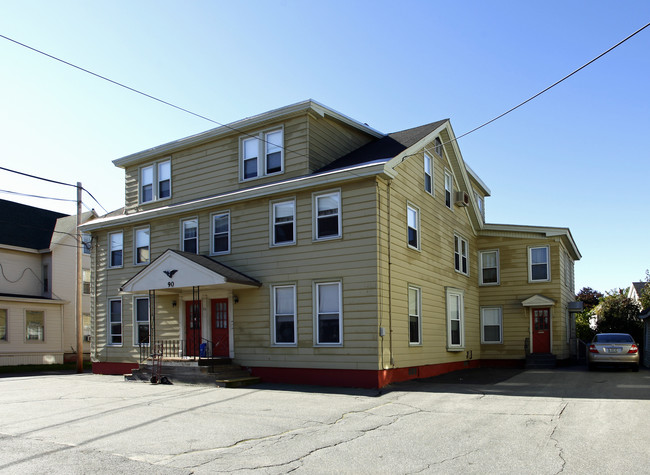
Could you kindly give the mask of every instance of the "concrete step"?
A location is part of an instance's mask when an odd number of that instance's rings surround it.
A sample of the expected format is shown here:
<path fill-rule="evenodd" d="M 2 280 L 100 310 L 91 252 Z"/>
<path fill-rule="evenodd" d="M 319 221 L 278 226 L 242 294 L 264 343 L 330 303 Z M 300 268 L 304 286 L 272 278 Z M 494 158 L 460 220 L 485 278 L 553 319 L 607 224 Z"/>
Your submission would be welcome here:
<path fill-rule="evenodd" d="M 251 377 L 249 373 L 238 365 L 232 364 L 229 360 L 212 361 L 212 365 L 205 365 L 193 360 L 179 361 L 163 361 L 160 369 L 159 380 L 165 378 L 172 383 L 176 382 L 190 384 L 194 384 L 224 387 L 240 387 L 260 382 L 259 378 Z M 125 375 L 125 380 L 132 381 L 150 382 L 155 369 L 151 363 L 141 363 L 138 370 L 133 370 L 131 374 Z"/>
<path fill-rule="evenodd" d="M 546 369 L 555 368 L 557 365 L 557 360 L 555 355 L 548 353 L 543 353 L 541 354 L 535 353 L 526 356 L 526 369 Z"/>

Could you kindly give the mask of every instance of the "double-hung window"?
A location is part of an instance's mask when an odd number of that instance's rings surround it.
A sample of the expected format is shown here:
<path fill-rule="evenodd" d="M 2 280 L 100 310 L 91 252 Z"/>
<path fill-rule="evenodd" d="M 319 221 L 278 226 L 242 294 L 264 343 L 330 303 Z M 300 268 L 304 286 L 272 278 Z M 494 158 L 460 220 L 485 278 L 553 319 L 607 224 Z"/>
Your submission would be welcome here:
<path fill-rule="evenodd" d="M 135 229 L 134 232 L 134 264 L 138 265 L 143 264 L 149 263 L 150 259 L 150 231 L 148 226 L 143 228 Z"/>
<path fill-rule="evenodd" d="M 455 270 L 463 274 L 468 275 L 469 271 L 468 262 L 468 242 L 463 238 L 457 235 L 454 235 L 454 260 Z"/>
<path fill-rule="evenodd" d="M 341 237 L 341 195 L 339 191 L 314 195 L 314 236 L 315 240 L 320 240 L 337 238 Z"/>
<path fill-rule="evenodd" d="M 432 157 L 425 153 L 424 154 L 424 187 L 425 191 L 433 195 L 434 194 L 433 169 L 433 162 Z"/>
<path fill-rule="evenodd" d="M 110 323 L 108 345 L 122 345 L 122 299 L 111 299 L 109 302 L 109 313 Z"/>
<path fill-rule="evenodd" d="M 550 273 L 549 250 L 548 245 L 543 247 L 533 247 L 529 248 L 529 282 L 543 282 L 550 281 Z"/>
<path fill-rule="evenodd" d="M 182 236 L 181 235 L 182 243 L 182 251 L 198 254 L 198 219 L 194 218 L 193 219 L 182 220 L 181 230 Z"/>
<path fill-rule="evenodd" d="M 341 282 L 325 282 L 315 284 L 315 303 L 314 303 L 316 314 L 316 343 L 319 345 L 341 345 L 343 338 L 343 329 L 341 297 Z"/>
<path fill-rule="evenodd" d="M 408 286 L 409 328 L 409 344 L 414 345 L 421 344 L 421 289 L 414 286 Z"/>
<path fill-rule="evenodd" d="M 26 310 L 25 315 L 25 339 L 29 341 L 38 341 L 42 342 L 45 341 L 45 315 L 43 311 Z"/>
<path fill-rule="evenodd" d="M 115 233 L 110 233 L 108 238 L 109 244 L 109 267 L 111 268 L 122 267 L 123 263 L 123 232 L 113 232 Z"/>
<path fill-rule="evenodd" d="M 171 161 L 167 160 L 144 167 L 140 169 L 140 202 L 145 203 L 171 197 Z"/>
<path fill-rule="evenodd" d="M 134 346 L 143 345 L 149 345 L 150 341 L 150 326 L 149 301 L 148 297 L 139 297 L 134 299 Z"/>
<path fill-rule="evenodd" d="M 481 307 L 481 343 L 502 343 L 502 311 L 501 307 Z"/>
<path fill-rule="evenodd" d="M 480 268 L 479 273 L 480 285 L 499 285 L 499 250 L 488 250 L 479 252 L 479 264 Z"/>
<path fill-rule="evenodd" d="M 87 295 L 91 293 L 91 270 L 89 269 L 83 269 L 82 272 L 82 280 L 83 284 L 82 288 L 83 294 Z"/>
<path fill-rule="evenodd" d="M 0 341 L 6 341 L 8 340 L 7 323 L 7 309 L 0 309 Z"/>
<path fill-rule="evenodd" d="M 280 245 L 284 245 L 295 244 L 295 201 L 290 201 L 276 202 L 271 204 L 272 212 L 271 232 L 272 238 L 271 244 L 275 246 Z"/>
<path fill-rule="evenodd" d="M 279 285 L 272 287 L 273 317 L 273 341 L 275 345 L 295 345 L 297 341 L 296 306 L 296 298 L 295 285 Z"/>
<path fill-rule="evenodd" d="M 447 315 L 447 348 L 451 350 L 460 349 L 464 348 L 464 294 L 462 290 L 449 288 L 446 291 Z"/>
<path fill-rule="evenodd" d="M 408 247 L 418 250 L 420 249 L 420 238 L 419 233 L 420 221 L 419 212 L 418 208 L 411 205 L 407 205 L 407 235 Z"/>
<path fill-rule="evenodd" d="M 241 167 L 240 171 L 242 180 L 247 180 L 269 175 L 281 173 L 284 171 L 284 162 L 283 129 L 259 133 L 252 137 L 245 138 L 241 140 Z"/>
<path fill-rule="evenodd" d="M 437 137 L 434 141 L 434 150 L 436 154 L 440 157 L 443 157 L 443 145 L 440 139 L 440 138 Z"/>
<path fill-rule="evenodd" d="M 87 233 L 82 233 L 82 248 L 83 254 L 90 255 L 91 253 L 92 242 L 92 238 L 91 234 Z"/>
<path fill-rule="evenodd" d="M 225 254 L 230 252 L 230 212 L 224 212 L 220 213 L 212 214 L 212 241 L 211 250 L 212 254 Z"/>
<path fill-rule="evenodd" d="M 444 181 L 445 191 L 445 204 L 448 208 L 452 209 L 452 201 L 453 181 L 452 177 L 451 172 L 445 171 Z"/>

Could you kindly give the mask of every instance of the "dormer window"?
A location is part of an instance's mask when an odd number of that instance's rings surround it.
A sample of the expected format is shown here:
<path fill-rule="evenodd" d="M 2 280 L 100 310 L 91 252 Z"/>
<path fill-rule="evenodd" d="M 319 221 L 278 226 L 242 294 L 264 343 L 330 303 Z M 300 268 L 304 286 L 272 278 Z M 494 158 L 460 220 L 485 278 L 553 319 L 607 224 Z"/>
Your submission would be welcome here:
<path fill-rule="evenodd" d="M 266 132 L 262 132 L 252 137 L 242 139 L 241 144 L 241 158 L 240 175 L 243 180 L 248 180 L 270 175 L 281 173 L 284 171 L 284 161 L 283 130 L 279 129 Z"/>
<path fill-rule="evenodd" d="M 161 162 L 144 167 L 140 169 L 140 202 L 145 203 L 157 200 L 169 198 L 171 195 L 171 160 Z"/>

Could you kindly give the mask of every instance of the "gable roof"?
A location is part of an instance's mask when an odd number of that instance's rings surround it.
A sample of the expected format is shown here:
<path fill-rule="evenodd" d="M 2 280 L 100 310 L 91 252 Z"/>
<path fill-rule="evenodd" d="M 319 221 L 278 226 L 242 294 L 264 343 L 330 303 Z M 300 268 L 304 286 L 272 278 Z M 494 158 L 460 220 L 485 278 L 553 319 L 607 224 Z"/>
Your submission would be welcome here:
<path fill-rule="evenodd" d="M 337 159 L 315 172 L 318 173 L 349 167 L 384 159 L 387 160 L 393 158 L 431 133 L 449 120 L 447 119 L 412 128 L 388 134 L 353 151 L 344 156 Z"/>
<path fill-rule="evenodd" d="M 6 200 L 0 200 L 0 244 L 39 250 L 48 249 L 58 219 L 67 215 Z"/>

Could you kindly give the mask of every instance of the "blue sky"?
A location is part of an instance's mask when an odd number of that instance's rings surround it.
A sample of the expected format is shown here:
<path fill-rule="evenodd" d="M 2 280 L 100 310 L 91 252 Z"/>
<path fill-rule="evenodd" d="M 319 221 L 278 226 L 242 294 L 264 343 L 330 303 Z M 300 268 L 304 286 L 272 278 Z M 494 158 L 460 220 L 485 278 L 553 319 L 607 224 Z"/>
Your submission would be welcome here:
<path fill-rule="evenodd" d="M 527 99 L 601 53 L 650 21 L 650 2 L 622 0 L 614 9 L 610 1 L 323 1 L 49 1 L 3 0 L 0 4 L 0 34 L 225 124 L 310 97 L 387 134 L 448 117 L 459 136 Z M 459 141 L 464 158 L 490 188 L 493 196 L 486 200 L 487 222 L 569 227 L 584 258 L 576 264 L 576 291 L 586 286 L 605 292 L 643 279 L 650 265 L 649 224 L 643 216 L 650 172 L 650 153 L 646 144 L 650 129 L 650 27 L 577 74 L 511 114 Z M 123 205 L 123 171 L 111 165 L 113 159 L 212 128 L 213 124 L 101 80 L 0 38 L 0 166 L 69 183 L 81 182 L 109 211 Z M 75 189 L 47 184 L 0 171 L 0 190 L 75 199 Z M 0 197 L 74 214 L 75 203 L 29 199 L 0 191 Z M 87 195 L 83 202 L 98 208 Z"/>

